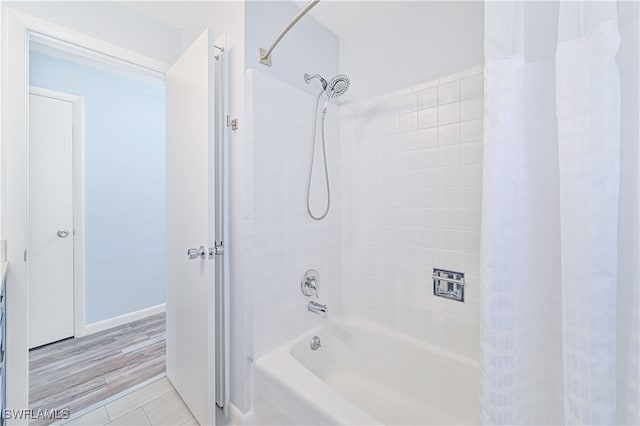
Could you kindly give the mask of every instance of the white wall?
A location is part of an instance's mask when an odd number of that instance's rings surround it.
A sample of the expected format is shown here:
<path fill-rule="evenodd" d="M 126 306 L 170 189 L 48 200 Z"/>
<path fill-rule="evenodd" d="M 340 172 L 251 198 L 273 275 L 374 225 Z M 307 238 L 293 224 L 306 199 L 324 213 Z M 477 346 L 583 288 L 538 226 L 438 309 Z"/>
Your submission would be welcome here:
<path fill-rule="evenodd" d="M 87 325 L 116 317 L 166 302 L 165 191 L 165 100 L 163 83 L 138 80 L 114 75 L 95 68 L 81 65 L 39 53 L 30 52 L 30 83 L 36 86 L 82 96 L 84 100 L 84 191 L 83 195 L 85 264 L 84 269 L 85 321 Z"/>
<path fill-rule="evenodd" d="M 253 318 L 254 359 L 325 321 L 317 315 L 307 311 L 306 304 L 311 299 L 302 295 L 300 281 L 306 270 L 315 269 L 320 273 L 320 302 L 328 304 L 331 317 L 339 314 L 340 270 L 340 151 L 337 110 L 329 111 L 326 121 L 326 144 L 329 174 L 332 187 L 331 209 L 323 221 L 313 221 L 306 212 L 306 197 L 312 146 L 314 112 L 316 97 L 287 84 L 258 72 L 251 70 L 247 73 L 248 95 L 251 99 L 250 114 L 252 126 L 249 137 L 253 151 L 253 267 L 250 280 Z M 320 215 L 324 208 L 326 197 L 319 140 L 315 156 L 314 178 L 312 182 L 311 205 L 314 212 Z"/>
<path fill-rule="evenodd" d="M 269 67 L 259 63 L 259 48 L 268 49 L 286 25 L 301 9 L 291 1 L 248 1 L 245 6 L 245 26 L 246 30 L 245 49 L 245 65 L 247 69 L 254 69 L 303 90 L 313 93 L 318 93 L 320 85 L 316 79 L 311 86 L 304 82 L 303 75 L 307 73 L 312 74 L 317 73 L 322 75 L 328 80 L 338 72 L 338 60 L 339 40 L 337 36 L 309 14 L 303 17 L 278 45 L 272 53 L 272 66 Z"/>
<path fill-rule="evenodd" d="M 351 76 L 352 85 L 344 100 L 359 99 L 388 93 L 464 69 L 483 62 L 483 31 L 484 15 L 483 2 L 406 1 L 382 15 L 340 36 L 340 71 Z"/>
<path fill-rule="evenodd" d="M 113 1 L 109 2 L 41 1 L 5 1 L 3 5 L 47 20 L 68 28 L 126 48 L 170 64 L 181 51 L 182 32 L 180 28 L 170 26 L 128 7 L 122 2 Z"/>
<path fill-rule="evenodd" d="M 367 99 L 341 107 L 342 185 L 343 196 L 342 229 L 342 305 L 345 312 L 374 322 L 474 359 L 479 357 L 479 258 L 482 156 L 483 81 L 482 67 L 471 69 L 406 89 L 406 93 Z M 465 303 L 434 297 L 431 277 L 433 267 L 466 273 Z"/>

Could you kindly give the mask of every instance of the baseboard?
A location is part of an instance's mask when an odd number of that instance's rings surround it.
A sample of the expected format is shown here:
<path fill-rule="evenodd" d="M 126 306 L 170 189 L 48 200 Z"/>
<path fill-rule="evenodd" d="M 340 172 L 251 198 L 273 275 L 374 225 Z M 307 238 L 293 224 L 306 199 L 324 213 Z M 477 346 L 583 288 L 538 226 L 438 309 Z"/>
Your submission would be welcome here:
<path fill-rule="evenodd" d="M 109 329 L 115 327 L 166 311 L 166 304 L 161 304 L 111 318 L 101 321 L 85 325 L 84 330 L 84 336 Z"/>

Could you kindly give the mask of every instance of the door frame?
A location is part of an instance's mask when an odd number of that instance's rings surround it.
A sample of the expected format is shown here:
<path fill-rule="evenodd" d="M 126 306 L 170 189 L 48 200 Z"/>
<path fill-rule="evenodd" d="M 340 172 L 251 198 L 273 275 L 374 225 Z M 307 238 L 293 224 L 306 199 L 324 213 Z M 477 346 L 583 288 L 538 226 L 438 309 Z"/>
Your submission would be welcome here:
<path fill-rule="evenodd" d="M 65 46 L 76 54 L 104 61 L 108 59 L 122 68 L 135 68 L 163 78 L 170 65 L 127 49 L 4 6 L 2 17 L 2 128 L 1 163 L 3 196 L 0 229 L 0 239 L 7 241 L 6 255 L 9 265 L 6 281 L 8 302 L 7 307 L 6 386 L 7 408 L 29 408 L 28 327 L 28 279 L 26 251 L 27 231 L 27 149 L 28 145 L 29 47 L 32 39 Z M 8 419 L 8 424 L 27 424 L 27 419 Z"/>
<path fill-rule="evenodd" d="M 73 126 L 72 133 L 73 167 L 72 177 L 73 185 L 72 191 L 73 203 L 73 230 L 72 234 L 73 244 L 73 311 L 74 337 L 80 337 L 84 335 L 85 318 L 84 279 L 84 175 L 83 153 L 84 149 L 84 97 L 72 94 L 30 85 L 28 93 L 72 103 L 72 122 Z M 28 204 L 30 185 L 27 181 L 27 216 L 31 208 Z M 27 155 L 27 171 L 29 168 L 29 159 Z M 27 221 L 27 233 L 30 225 Z"/>

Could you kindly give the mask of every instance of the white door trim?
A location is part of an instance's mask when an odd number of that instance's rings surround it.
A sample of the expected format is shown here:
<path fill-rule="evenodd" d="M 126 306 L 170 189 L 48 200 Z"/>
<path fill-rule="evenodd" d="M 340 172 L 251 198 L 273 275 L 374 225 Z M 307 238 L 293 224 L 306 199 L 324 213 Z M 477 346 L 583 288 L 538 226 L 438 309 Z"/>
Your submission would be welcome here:
<path fill-rule="evenodd" d="M 84 97 L 34 86 L 30 86 L 30 94 L 66 101 L 72 103 L 73 119 L 73 224 L 73 257 L 74 321 L 74 337 L 82 337 L 85 333 L 85 310 L 84 287 L 84 230 L 83 226 L 84 210 L 84 165 L 83 161 L 84 143 Z"/>
<path fill-rule="evenodd" d="M 121 66 L 141 67 L 158 75 L 164 75 L 170 65 L 127 49 L 9 8 L 4 8 L 2 16 L 2 126 L 2 185 L 3 191 L 0 240 L 7 240 L 7 260 L 10 264 L 7 275 L 7 308 L 6 385 L 7 407 L 18 408 L 29 408 L 28 345 L 28 276 L 25 258 L 26 240 L 26 202 L 27 198 L 26 161 L 28 134 L 28 101 L 29 91 L 28 56 L 30 39 L 33 33 L 70 45 L 81 55 L 90 56 L 91 52 L 105 55 Z M 27 424 L 27 419 L 19 420 L 9 419 L 8 424 Z"/>

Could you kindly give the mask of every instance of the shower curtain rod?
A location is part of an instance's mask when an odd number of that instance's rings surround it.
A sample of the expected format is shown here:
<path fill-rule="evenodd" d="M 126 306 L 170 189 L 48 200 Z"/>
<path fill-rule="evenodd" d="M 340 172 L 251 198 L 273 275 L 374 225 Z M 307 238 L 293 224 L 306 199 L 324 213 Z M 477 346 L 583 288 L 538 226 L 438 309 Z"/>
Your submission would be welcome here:
<path fill-rule="evenodd" d="M 265 50 L 264 48 L 259 48 L 259 62 L 267 66 L 271 66 L 272 63 L 271 58 L 271 53 L 292 27 L 317 4 L 321 0 L 310 0 L 300 11 L 287 25 L 279 35 L 269 49 Z"/>

